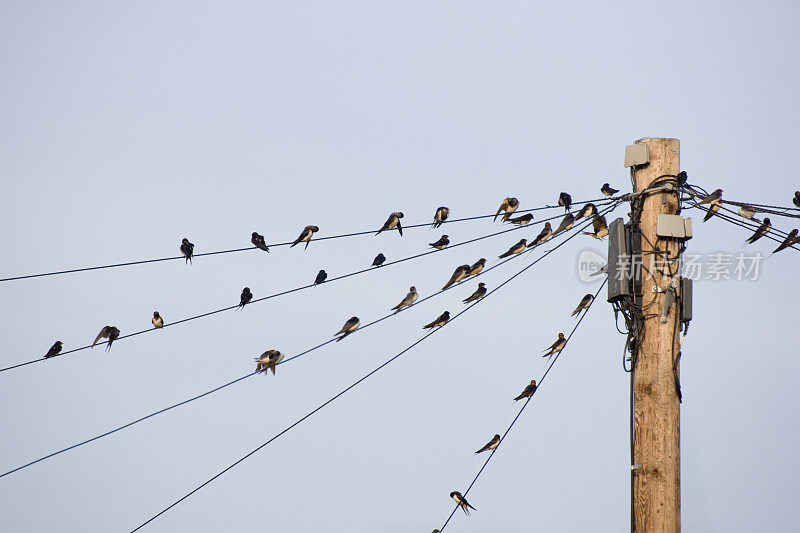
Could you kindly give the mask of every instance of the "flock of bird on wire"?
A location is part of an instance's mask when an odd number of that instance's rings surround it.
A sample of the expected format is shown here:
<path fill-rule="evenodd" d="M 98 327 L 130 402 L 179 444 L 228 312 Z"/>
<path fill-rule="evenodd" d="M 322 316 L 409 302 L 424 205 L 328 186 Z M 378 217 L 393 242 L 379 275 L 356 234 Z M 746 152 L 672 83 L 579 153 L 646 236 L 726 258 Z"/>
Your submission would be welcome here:
<path fill-rule="evenodd" d="M 576 214 L 571 213 L 572 199 L 568 193 L 561 192 L 557 204 L 565 208 L 566 214 L 555 230 L 546 222 L 541 232 L 529 242 L 524 238 L 499 255 L 499 259 L 506 258 L 541 244 L 554 236 L 571 229 L 577 220 L 592 217 L 592 232 L 582 232 L 599 240 L 608 235 L 606 217 L 599 215 L 596 205 L 587 202 Z M 519 206 L 518 198 L 508 197 L 503 200 L 494 216 L 493 221 L 502 213 L 502 221 L 524 227 L 534 219 L 531 213 L 513 217 Z M 771 227 L 770 219 L 765 217 L 762 221 L 754 217 L 759 210 L 746 204 L 739 204 L 738 215 L 761 224 L 744 244 L 754 243 L 769 232 Z M 703 220 L 708 222 L 722 207 L 722 189 L 718 189 L 709 194 L 692 193 L 696 201 L 691 207 L 697 207 L 705 204 L 709 206 Z M 477 276 L 485 267 L 486 259 L 482 258 L 471 265 L 465 264 L 457 267 L 441 290 L 445 290 L 471 276 Z M 269 349 L 256 359 L 256 373 L 271 371 L 275 375 L 277 365 L 285 358 L 279 350 Z M 91 346 L 92 348 L 102 339 L 107 339 L 107 352 L 121 333 L 116 326 L 103 326 Z M 402 237 L 403 231 L 401 220 L 405 215 L 399 211 L 391 214 L 375 235 L 396 229 Z M 361 319 L 353 315 L 334 336 L 338 343 L 359 328 Z M 411 286 L 408 293 L 392 310 L 397 313 L 413 305 L 419 297 L 416 287 Z M 310 225 L 305 227 L 290 247 L 304 242 L 306 250 L 319 226 Z M 563 333 L 559 333 L 555 342 L 544 351 L 543 357 L 550 357 L 561 352 L 568 342 Z M 431 228 L 440 228 L 450 216 L 450 210 L 446 207 L 438 207 L 435 213 Z M 475 509 L 458 490 L 449 495 L 468 516 Z M 800 232 L 794 228 L 773 253 L 778 252 L 800 242 Z M 187 264 L 192 262 L 194 246 L 187 238 L 183 238 L 179 249 Z M 481 282 L 473 293 L 462 301 L 467 304 L 481 300 L 487 293 L 486 285 Z M 450 311 L 446 311 L 422 329 L 440 328 L 450 320 Z M 514 400 L 516 401 L 532 397 L 538 387 L 534 378 Z M 253 231 L 250 242 L 257 248 L 269 252 L 269 248 L 263 235 Z M 594 299 L 593 294 L 586 294 L 572 313 L 572 317 L 589 308 Z M 496 433 L 476 454 L 494 450 L 500 445 L 502 438 Z M 251 290 L 246 286 L 241 293 L 238 309 L 242 309 L 254 298 Z M 448 235 L 444 235 L 428 245 L 439 250 L 446 248 L 450 243 Z M 43 358 L 47 359 L 56 356 L 62 349 L 62 341 L 57 341 Z M 153 328 L 164 328 L 164 318 L 155 310 L 152 319 Z M 600 190 L 606 196 L 612 196 L 620 191 L 605 183 Z M 383 253 L 379 253 L 372 262 L 372 267 L 381 267 L 387 259 Z M 327 278 L 326 270 L 319 270 L 313 285 L 324 283 Z M 793 204 L 800 209 L 800 191 L 796 191 L 793 198 Z"/>

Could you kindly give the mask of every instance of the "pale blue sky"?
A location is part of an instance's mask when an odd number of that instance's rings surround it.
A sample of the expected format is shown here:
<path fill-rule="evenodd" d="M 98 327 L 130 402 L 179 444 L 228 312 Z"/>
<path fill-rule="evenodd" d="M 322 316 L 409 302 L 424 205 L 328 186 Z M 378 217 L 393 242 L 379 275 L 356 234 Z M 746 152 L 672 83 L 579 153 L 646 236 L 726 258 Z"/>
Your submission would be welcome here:
<path fill-rule="evenodd" d="M 525 209 L 553 202 L 563 189 L 577 199 L 595 198 L 605 180 L 626 191 L 630 179 L 621 164 L 625 145 L 648 135 L 680 138 L 682 164 L 692 181 L 738 200 L 787 205 L 800 183 L 796 171 L 799 7 L 791 2 L 569 3 L 496 2 L 235 2 L 6 2 L 0 5 L 0 133 L 2 277 L 175 254 L 184 235 L 202 252 L 248 245 L 252 230 L 275 242 L 292 240 L 307 223 L 320 226 L 320 236 L 378 228 L 392 211 L 404 211 L 406 224 L 428 222 L 439 204 L 450 206 L 452 218 L 491 213 L 505 196 L 517 196 Z M 590 287 L 580 282 L 575 269 L 580 250 L 605 248 L 587 237 L 575 240 L 322 412 L 148 526 L 144 531 L 432 531 L 452 510 L 451 490 L 464 490 L 483 461 L 472 454 L 517 414 L 512 398 L 545 369 L 540 352 L 575 322 L 568 314 Z M 368 322 L 388 312 L 413 283 L 424 297 L 442 285 L 458 264 L 497 256 L 520 237 L 515 233 L 160 331 L 119 341 L 108 355 L 99 347 L 0 374 L 3 471 L 243 375 L 254 368 L 251 358 L 272 347 L 292 355 L 327 339 L 353 314 Z M 421 327 L 447 309 L 456 313 L 473 282 L 278 369 L 277 378 L 259 376 L 99 441 L 0 479 L 0 531 L 128 531 L 421 336 Z M 786 251 L 765 262 L 758 282 L 696 282 L 694 317 L 682 355 L 682 506 L 686 532 L 782 531 L 797 523 L 798 466 L 796 252 Z M 625 531 L 629 519 L 628 378 L 620 366 L 623 337 L 615 332 L 610 306 L 602 301 L 592 309 L 552 373 L 468 497 L 477 510 L 469 519 L 457 513 L 448 532 Z M 310 282 L 322 267 L 332 276 L 367 266 L 379 250 L 391 260 L 423 250 L 444 231 L 456 242 L 500 229 L 486 221 L 379 235 L 312 243 L 308 250 L 281 248 L 199 258 L 188 268 L 182 260 L 0 284 L 1 366 L 40 357 L 57 338 L 69 349 L 89 343 L 104 324 L 115 324 L 126 334 L 146 327 L 155 308 L 169 321 L 236 303 L 245 284 L 257 297 Z M 737 252 L 746 232 L 717 220 L 702 224 L 696 214 L 692 252 Z M 513 261 L 482 279 L 493 288 L 526 263 Z M 748 249 L 768 254 L 776 245 L 763 240 Z M 773 224 L 788 232 L 793 222 L 773 217 Z"/>

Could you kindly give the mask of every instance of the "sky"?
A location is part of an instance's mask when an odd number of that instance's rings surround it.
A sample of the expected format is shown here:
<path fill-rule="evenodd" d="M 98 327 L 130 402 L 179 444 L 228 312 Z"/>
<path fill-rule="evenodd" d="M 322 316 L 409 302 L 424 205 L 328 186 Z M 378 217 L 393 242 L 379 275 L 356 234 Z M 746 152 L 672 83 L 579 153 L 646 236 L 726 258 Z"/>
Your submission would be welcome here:
<path fill-rule="evenodd" d="M 794 2 L 554 3 L 514 2 L 8 2 L 0 4 L 0 128 L 1 277 L 177 255 L 181 238 L 188 237 L 198 253 L 248 246 L 253 230 L 275 243 L 293 240 L 310 223 L 320 227 L 319 237 L 377 229 L 392 211 L 403 211 L 405 225 L 429 223 L 437 206 L 447 205 L 453 218 L 493 214 L 503 197 L 516 196 L 524 209 L 554 204 L 562 190 L 578 201 L 597 198 L 603 181 L 629 191 L 623 148 L 642 137 L 678 137 L 690 181 L 734 200 L 787 206 L 799 184 L 796 167 L 799 6 Z M 464 491 L 484 460 L 473 452 L 507 427 L 519 409 L 513 398 L 546 368 L 541 352 L 576 322 L 569 314 L 583 295 L 599 288 L 578 278 L 577 259 L 585 249 L 605 254 L 605 244 L 581 236 L 565 245 L 351 391 L 144 528 L 148 531 L 428 531 L 441 526 L 453 508 L 450 491 Z M 385 316 L 413 284 L 425 297 L 442 286 L 456 266 L 486 257 L 488 266 L 517 239 L 539 233 L 536 226 L 128 339 L 0 373 L 3 472 L 245 375 L 254 369 L 253 358 L 271 347 L 291 356 L 327 340 L 354 314 L 364 323 Z M 129 531 L 423 336 L 422 327 L 447 309 L 454 315 L 476 286 L 474 280 L 279 368 L 276 376 L 256 377 L 0 479 L 0 528 L 4 531 Z M 694 290 L 694 319 L 682 346 L 681 377 L 682 525 L 687 532 L 782 530 L 797 522 L 797 373 L 796 253 L 789 249 L 762 262 L 756 280 L 698 280 Z M 621 365 L 624 337 L 616 332 L 611 306 L 600 297 L 469 495 L 473 516 L 455 515 L 446 531 L 625 531 L 629 526 L 628 376 Z M 506 227 L 482 220 L 310 243 L 308 249 L 280 247 L 211 256 L 0 283 L 0 363 L 5 366 L 41 357 L 57 339 L 68 349 L 87 345 L 106 323 L 128 333 L 148 328 L 155 309 L 169 322 L 236 303 L 245 285 L 258 297 L 310 283 L 321 267 L 332 277 L 368 266 L 379 251 L 392 260 L 424 251 L 444 232 L 456 243 Z M 746 230 L 687 212 L 695 221 L 688 252 L 769 254 L 777 244 L 763 239 L 742 250 Z M 521 257 L 480 277 L 492 289 L 532 261 Z M 794 219 L 771 217 L 775 226 L 788 232 Z M 624 204 L 613 215 L 628 218 Z"/>

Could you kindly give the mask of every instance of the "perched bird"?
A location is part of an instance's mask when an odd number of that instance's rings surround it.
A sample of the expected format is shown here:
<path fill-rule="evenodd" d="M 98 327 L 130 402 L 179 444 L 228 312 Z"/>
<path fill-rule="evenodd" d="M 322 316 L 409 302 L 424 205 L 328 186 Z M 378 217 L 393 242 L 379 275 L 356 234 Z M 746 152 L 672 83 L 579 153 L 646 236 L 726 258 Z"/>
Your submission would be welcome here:
<path fill-rule="evenodd" d="M 56 341 L 50 348 L 46 354 L 44 356 L 45 359 L 53 357 L 57 355 L 62 349 L 62 342 L 60 341 Z"/>
<path fill-rule="evenodd" d="M 239 308 L 241 309 L 242 308 L 253 299 L 253 295 L 248 287 L 245 287 L 242 292 L 240 297 L 240 301 Z"/>
<path fill-rule="evenodd" d="M 776 253 L 795 244 L 800 243 L 800 238 L 798 238 L 798 229 L 792 229 L 783 242 L 775 249 L 773 253 Z"/>
<path fill-rule="evenodd" d="M 546 352 L 542 357 L 549 357 L 559 352 L 563 349 L 566 344 L 566 340 L 563 333 L 558 333 L 558 339 L 544 352 Z"/>
<path fill-rule="evenodd" d="M 435 327 L 441 327 L 449 321 L 450 317 L 449 311 L 446 311 L 436 319 L 427 325 L 423 326 L 423 329 L 431 329 Z"/>
<path fill-rule="evenodd" d="M 516 401 L 524 398 L 531 397 L 535 393 L 537 386 L 535 380 L 531 380 L 530 384 L 528 384 L 525 388 L 518 396 L 513 399 Z"/>
<path fill-rule="evenodd" d="M 164 324 L 164 322 L 163 317 L 161 317 L 158 311 L 154 311 L 152 320 L 151 321 L 155 328 L 163 328 Z"/>
<path fill-rule="evenodd" d="M 678 186 L 684 185 L 687 181 L 688 180 L 688 176 L 686 171 L 680 171 L 677 175 L 677 182 Z"/>
<path fill-rule="evenodd" d="M 181 252 L 185 258 L 185 263 L 191 263 L 193 255 L 193 251 L 194 245 L 193 243 L 189 242 L 187 238 L 183 238 L 182 243 L 180 247 Z"/>
<path fill-rule="evenodd" d="M 485 258 L 481 258 L 473 264 L 470 268 L 468 275 L 471 276 L 475 276 L 480 273 L 483 269 L 485 265 L 486 260 Z"/>
<path fill-rule="evenodd" d="M 319 284 L 323 283 L 326 279 L 327 278 L 327 274 L 324 269 L 321 269 L 318 273 L 315 279 L 314 284 Z"/>
<path fill-rule="evenodd" d="M 485 283 L 482 282 L 478 284 L 478 287 L 474 293 L 467 298 L 468 299 L 463 300 L 463 303 L 470 303 L 478 300 L 482 298 L 486 295 L 487 291 L 485 287 Z"/>
<path fill-rule="evenodd" d="M 493 438 L 485 445 L 474 453 L 478 454 L 485 451 L 493 450 L 497 448 L 499 444 L 501 439 L 499 434 L 495 434 Z"/>
<path fill-rule="evenodd" d="M 765 217 L 763 222 L 756 230 L 753 235 L 746 240 L 744 244 L 751 244 L 753 243 L 768 233 L 771 227 L 770 219 Z"/>
<path fill-rule="evenodd" d="M 606 196 L 611 196 L 616 193 L 620 191 L 611 187 L 610 187 L 609 183 L 604 183 L 601 189 L 602 194 Z"/>
<path fill-rule="evenodd" d="M 533 247 L 542 243 L 546 241 L 552 234 L 552 228 L 549 222 L 546 222 L 544 227 L 540 233 L 527 247 Z"/>
<path fill-rule="evenodd" d="M 450 493 L 450 497 L 453 498 L 460 508 L 464 511 L 466 515 L 470 515 L 469 509 L 476 510 L 473 506 L 470 505 L 462 494 L 458 491 L 454 491 Z"/>
<path fill-rule="evenodd" d="M 285 356 L 277 350 L 267 350 L 259 357 L 255 358 L 257 365 L 255 372 L 257 373 L 262 372 L 266 372 L 267 370 L 271 370 L 274 376 L 276 371 L 276 365 L 282 361 Z"/>
<path fill-rule="evenodd" d="M 502 259 L 509 256 L 514 254 L 518 254 L 522 252 L 526 247 L 526 239 L 523 238 L 516 244 L 509 248 L 510 249 L 498 257 Z"/>
<path fill-rule="evenodd" d="M 309 225 L 304 228 L 300 235 L 293 243 L 290 248 L 296 245 L 301 242 L 305 242 L 306 244 L 304 249 L 307 249 L 309 243 L 312 237 L 315 232 L 319 231 L 319 228 L 317 226 Z"/>
<path fill-rule="evenodd" d="M 507 221 L 520 226 L 526 225 L 533 219 L 533 215 L 530 213 L 517 217 L 509 218 Z"/>
<path fill-rule="evenodd" d="M 744 218 L 757 220 L 753 218 L 756 213 L 756 209 L 751 206 L 747 205 L 741 205 L 737 213 Z"/>
<path fill-rule="evenodd" d="M 707 195 L 702 197 L 695 205 L 696 206 L 708 203 L 710 204 L 715 202 L 719 202 L 721 199 L 723 191 L 722 189 L 717 189 L 711 193 Z"/>
<path fill-rule="evenodd" d="M 597 239 L 601 239 L 608 235 L 608 229 L 606 220 L 604 216 L 595 215 L 593 221 L 593 232 L 582 232 L 586 235 L 589 235 Z"/>
<path fill-rule="evenodd" d="M 569 212 L 572 204 L 572 199 L 569 194 L 565 192 L 561 192 L 559 196 L 558 205 L 560 206 L 564 206 L 566 212 Z"/>
<path fill-rule="evenodd" d="M 561 222 L 558 227 L 553 233 L 554 236 L 561 232 L 566 231 L 572 228 L 573 224 L 574 224 L 575 218 L 571 213 L 567 213 L 564 218 Z"/>
<path fill-rule="evenodd" d="M 583 310 L 588 309 L 592 302 L 594 298 L 592 294 L 586 294 L 581 300 L 576 308 L 572 313 L 571 316 L 575 316 Z"/>
<path fill-rule="evenodd" d="M 445 290 L 454 284 L 462 280 L 468 276 L 471 268 L 470 265 L 462 265 L 457 267 L 448 282 L 443 286 L 442 290 Z"/>
<path fill-rule="evenodd" d="M 411 286 L 407 295 L 403 298 L 399 304 L 392 308 L 392 310 L 401 311 L 403 308 L 411 306 L 418 298 L 418 294 L 416 288 L 413 286 Z"/>
<path fill-rule="evenodd" d="M 340 341 L 354 331 L 360 326 L 360 322 L 359 318 L 354 316 L 347 320 L 342 329 L 337 332 L 334 336 L 341 334 L 344 334 L 336 340 Z"/>
<path fill-rule="evenodd" d="M 402 236 L 402 228 L 400 220 L 405 215 L 401 212 L 393 212 L 384 224 L 378 231 L 375 235 L 377 235 L 385 230 L 390 230 L 396 227 L 400 235 Z"/>
<path fill-rule="evenodd" d="M 441 250 L 445 248 L 449 245 L 449 239 L 447 235 L 442 235 L 442 237 L 435 242 L 433 243 L 429 243 L 429 245 L 433 247 Z"/>
<path fill-rule="evenodd" d="M 114 341 L 120 336 L 120 331 L 117 327 L 108 325 L 103 327 L 91 346 L 93 348 L 101 338 L 107 338 L 108 340 L 106 351 L 109 351 Z"/>
<path fill-rule="evenodd" d="M 500 212 L 504 212 L 502 220 L 505 221 L 515 212 L 519 205 L 518 199 L 513 197 L 507 197 L 502 201 L 500 206 L 498 210 L 493 219 L 495 221 Z"/>
<path fill-rule="evenodd" d="M 703 222 L 706 222 L 720 210 L 722 206 L 721 200 L 712 200 L 712 201 L 703 219 Z"/>
<path fill-rule="evenodd" d="M 576 221 L 584 217 L 588 218 L 589 216 L 597 214 L 597 208 L 593 203 L 588 203 L 583 206 L 579 212 L 575 217 Z"/>
<path fill-rule="evenodd" d="M 372 266 L 381 266 L 385 262 L 386 258 L 383 253 L 379 253 L 374 259 L 372 263 Z"/>
<path fill-rule="evenodd" d="M 450 211 L 448 207 L 441 206 L 437 208 L 431 228 L 437 228 L 441 226 L 445 222 L 449 216 Z"/>
<path fill-rule="evenodd" d="M 796 207 L 800 208 L 800 191 L 795 191 L 793 199 L 793 203 Z"/>
<path fill-rule="evenodd" d="M 269 253 L 269 249 L 266 244 L 264 236 L 259 234 L 256 232 L 252 232 L 251 238 L 251 242 L 255 247 L 265 251 Z"/>

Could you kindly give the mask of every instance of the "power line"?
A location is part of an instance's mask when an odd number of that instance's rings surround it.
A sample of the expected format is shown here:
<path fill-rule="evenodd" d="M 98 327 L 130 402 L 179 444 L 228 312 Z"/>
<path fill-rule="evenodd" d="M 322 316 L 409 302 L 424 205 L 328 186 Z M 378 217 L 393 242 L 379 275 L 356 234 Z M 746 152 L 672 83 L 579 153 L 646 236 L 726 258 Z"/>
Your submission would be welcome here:
<path fill-rule="evenodd" d="M 130 531 L 134 533 L 142 528 L 215 480 L 286 433 L 330 404 L 356 386 L 381 370 L 420 343 L 441 329 L 439 328 L 431 331 L 344 389 L 269 439 L 180 498 L 157 513 Z M 484 300 L 489 296 L 516 278 L 580 233 L 577 231 L 560 243 L 546 252 L 534 261 L 520 270 L 505 281 L 487 293 L 483 299 L 476 301 L 450 318 L 448 324 Z M 588 227 L 586 223 L 581 229 Z M 524 251 L 522 255 L 533 249 Z"/>
<path fill-rule="evenodd" d="M 501 445 L 534 396 L 540 389 L 543 382 L 558 359 L 563 352 L 563 348 L 555 356 L 546 369 L 533 393 L 527 398 L 517 414 L 502 435 L 497 447 L 493 449 L 475 476 L 465 492 L 462 494 L 465 498 L 477 481 L 490 461 Z M 595 301 L 598 295 L 607 282 L 607 277 L 595 293 L 592 301 L 587 308 L 582 314 L 570 333 L 565 342 L 564 349 L 573 335 Z M 440 529 L 443 532 L 459 507 L 457 504 Z"/>
<path fill-rule="evenodd" d="M 325 283 L 329 283 L 368 272 L 379 270 L 386 267 L 422 257 L 430 254 L 437 253 L 499 235 L 524 229 L 530 226 L 561 218 L 562 214 L 532 222 L 525 226 L 515 226 L 500 231 L 447 246 L 444 250 L 436 249 L 428 250 L 421 253 L 385 263 L 380 267 L 370 267 L 346 274 L 328 279 Z M 49 358 L 42 357 L 13 365 L 0 369 L 0 373 L 61 356 L 92 348 L 92 345 L 86 345 L 81 347 L 61 352 Z M 238 304 L 196 315 L 165 324 L 162 329 L 223 312 L 238 309 Z M 314 287 L 317 284 L 312 283 L 273 294 L 267 296 L 251 300 L 247 305 L 267 300 Z M 157 331 L 157 328 L 149 328 L 125 335 L 119 336 L 116 341 L 146 333 Z M 96 344 L 101 346 L 109 342 L 103 341 Z M 606 203 L 612 203 L 608 199 Z"/>
<path fill-rule="evenodd" d="M 752 232 L 758 229 L 759 225 L 738 220 L 719 211 L 713 215 L 729 223 L 746 229 Z M 772 226 L 769 232 L 762 237 L 781 243 L 788 235 L 788 233 Z M 690 206 L 693 208 L 706 212 L 707 212 L 711 209 L 704 206 Z M 788 247 L 797 251 L 800 251 L 794 244 Z M 777 234 L 783 237 L 783 239 L 777 238 L 773 235 L 771 233 Z"/>
<path fill-rule="evenodd" d="M 0 478 L 18 471 L 65 452 L 105 437 L 132 426 L 153 417 L 202 398 L 257 374 L 252 372 L 207 391 L 139 418 L 93 437 L 51 453 L 1 474 Z M 451 286 L 448 290 L 468 282 L 474 277 L 480 276 L 516 258 L 531 252 L 535 248 L 531 248 L 523 253 L 511 256 L 502 261 L 483 270 L 475 276 L 471 276 Z M 335 337 L 293 356 L 286 358 L 277 365 L 283 364 L 303 356 L 335 341 Z M 396 315 L 401 311 L 391 313 L 364 325 L 353 333 L 356 333 Z M 446 291 L 440 290 L 415 302 L 412 307 L 437 296 Z M 605 213 L 616 207 L 616 205 L 601 211 Z M 576 231 L 570 238 L 580 233 Z"/>
<path fill-rule="evenodd" d="M 41 273 L 0 278 L 0 282 L 14 281 L 18 280 L 74 273 L 129 266 L 184 259 L 184 255 L 141 260 L 86 267 Z M 329 236 L 312 238 L 314 242 L 357 236 L 375 234 L 375 229 L 364 231 L 340 234 Z M 192 258 L 240 252 L 259 249 L 254 246 L 237 248 L 193 254 Z M 446 224 L 483 219 L 495 216 L 490 214 L 447 220 L 442 223 Z M 546 205 L 539 207 L 515 211 L 519 213 L 531 212 L 561 207 Z M 403 226 L 405 230 L 422 227 L 429 227 L 431 222 Z M 292 245 L 294 241 L 267 244 L 268 247 L 278 247 Z M 605 201 L 616 199 L 616 197 L 609 197 L 577 203 L 587 203 Z"/>

